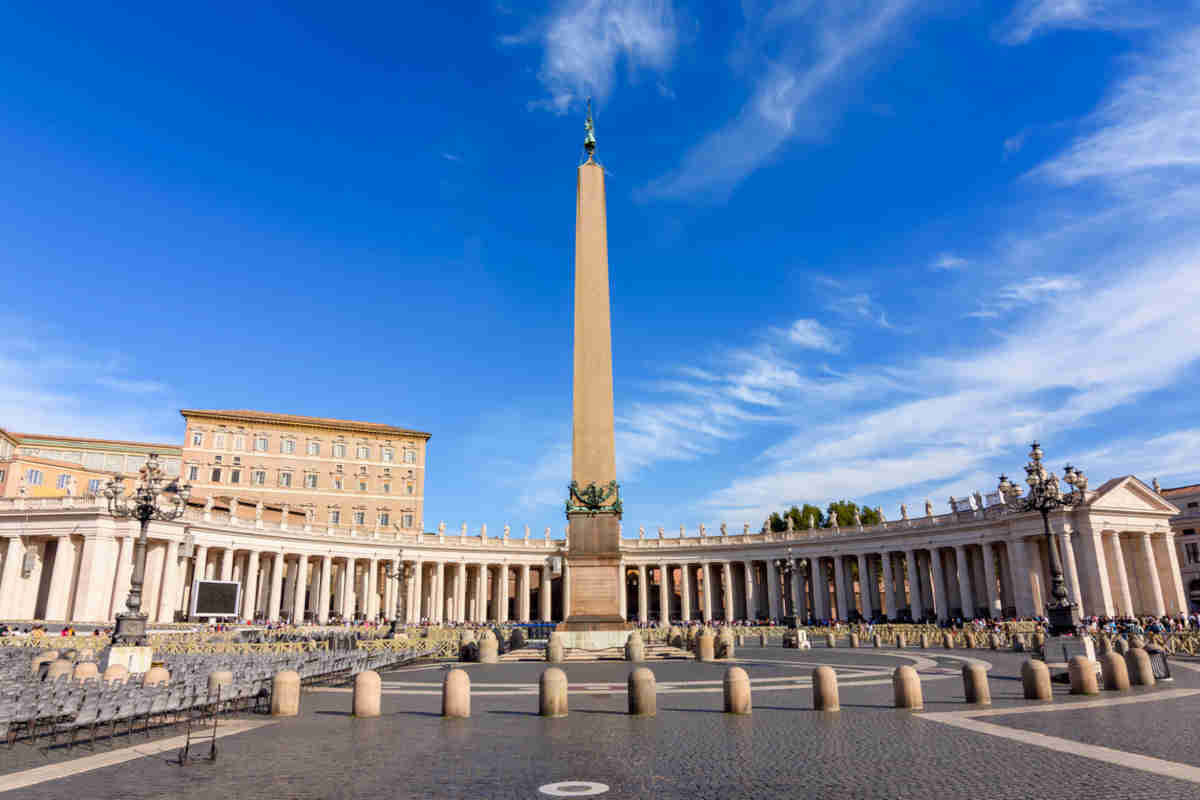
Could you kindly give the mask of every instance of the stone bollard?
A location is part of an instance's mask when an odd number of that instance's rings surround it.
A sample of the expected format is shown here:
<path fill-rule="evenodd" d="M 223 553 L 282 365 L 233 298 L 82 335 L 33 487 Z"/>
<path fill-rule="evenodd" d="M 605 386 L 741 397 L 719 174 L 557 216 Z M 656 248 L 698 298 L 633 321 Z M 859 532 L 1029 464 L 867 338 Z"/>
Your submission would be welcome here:
<path fill-rule="evenodd" d="M 738 634 L 736 637 L 736 645 L 739 647 L 745 647 L 745 634 Z"/>
<path fill-rule="evenodd" d="M 988 638 L 989 648 L 994 651 L 999 650 L 1000 646 L 1000 639 L 999 635 L 995 633 L 991 633 Z"/>
<path fill-rule="evenodd" d="M 128 670 L 123 664 L 110 664 L 103 673 L 102 680 L 106 682 L 124 682 L 128 677 Z"/>
<path fill-rule="evenodd" d="M 982 664 L 965 664 L 962 668 L 962 674 L 964 685 L 964 694 L 967 703 L 982 705 L 991 705 L 990 689 L 986 667 Z"/>
<path fill-rule="evenodd" d="M 1096 674 L 1096 663 L 1084 655 L 1077 655 L 1070 658 L 1068 664 L 1068 671 L 1070 682 L 1070 694 L 1076 694 L 1091 695 L 1100 694 Z"/>
<path fill-rule="evenodd" d="M 632 662 L 641 662 L 645 660 L 645 645 L 638 631 L 634 630 L 629 635 L 625 647 L 625 660 Z"/>
<path fill-rule="evenodd" d="M 1097 655 L 1103 655 L 1112 651 L 1112 642 L 1110 638 L 1102 635 L 1099 639 L 1097 646 Z"/>
<path fill-rule="evenodd" d="M 721 659 L 733 659 L 735 656 L 735 646 L 733 634 L 726 628 L 717 639 L 717 657 Z"/>
<path fill-rule="evenodd" d="M 1108 690 L 1123 691 L 1130 688 L 1130 680 L 1124 655 L 1114 651 L 1104 655 L 1100 660 L 1103 677 L 1104 688 Z"/>
<path fill-rule="evenodd" d="M 695 652 L 696 661 L 709 662 L 714 661 L 715 655 L 714 638 L 711 632 L 707 630 L 698 637 Z"/>
<path fill-rule="evenodd" d="M 468 674 L 462 669 L 456 668 L 448 671 L 444 679 L 442 697 L 442 716 L 452 718 L 470 718 L 471 695 L 470 680 Z"/>
<path fill-rule="evenodd" d="M 483 664 L 494 664 L 498 663 L 498 641 L 494 633 L 490 630 L 485 629 L 481 635 L 479 641 L 479 662 Z"/>
<path fill-rule="evenodd" d="M 568 713 L 568 683 L 566 674 L 562 669 L 555 667 L 550 667 L 543 672 L 539 681 L 539 715 L 545 717 L 566 717 Z"/>
<path fill-rule="evenodd" d="M 1144 649 L 1146 644 L 1145 637 L 1135 634 L 1130 638 L 1129 645 L 1130 649 Z"/>
<path fill-rule="evenodd" d="M 673 626 L 669 629 L 668 636 L 668 644 L 673 647 L 681 648 L 684 647 L 684 640 L 681 629 L 677 626 Z"/>
<path fill-rule="evenodd" d="M 873 647 L 878 649 L 882 647 L 882 638 L 880 634 L 875 634 L 872 638 Z"/>
<path fill-rule="evenodd" d="M 942 638 L 942 642 L 944 649 L 954 649 L 955 645 L 954 638 L 951 633 L 945 633 Z"/>
<path fill-rule="evenodd" d="M 1026 652 L 1026 643 L 1024 634 L 1017 633 L 1012 636 L 1012 652 Z"/>
<path fill-rule="evenodd" d="M 1130 648 L 1127 640 L 1123 637 L 1118 637 L 1113 646 L 1113 651 L 1123 656 L 1127 653 Z"/>
<path fill-rule="evenodd" d="M 768 646 L 768 635 L 764 632 L 759 634 L 759 646 L 764 648 Z"/>
<path fill-rule="evenodd" d="M 923 709 L 923 700 L 920 680 L 915 669 L 907 665 L 903 665 L 896 668 L 893 674 L 893 682 L 895 707 L 917 710 Z"/>
<path fill-rule="evenodd" d="M 814 697 L 814 709 L 820 711 L 840 711 L 838 684 L 836 674 L 832 667 L 826 666 L 819 666 L 813 670 L 812 678 Z"/>
<path fill-rule="evenodd" d="M 375 670 L 367 670 L 356 674 L 353 688 L 352 709 L 354 717 L 376 717 L 381 715 L 381 678 Z"/>
<path fill-rule="evenodd" d="M 656 716 L 656 679 L 651 669 L 640 667 L 633 670 L 629 675 L 627 681 L 628 709 L 629 715 L 648 717 Z"/>
<path fill-rule="evenodd" d="M 142 687 L 148 687 L 168 684 L 170 679 L 170 674 L 168 670 L 161 666 L 152 666 L 145 674 L 144 673 Z"/>
<path fill-rule="evenodd" d="M 271 701 L 271 717 L 287 717 L 299 715 L 300 699 L 300 678 L 297 672 L 293 670 L 282 670 L 274 675 L 272 682 Z"/>
<path fill-rule="evenodd" d="M 723 681 L 724 709 L 725 713 L 742 714 L 750 714 L 752 710 L 752 704 L 750 680 L 745 670 L 739 667 L 730 667 L 725 673 Z"/>
<path fill-rule="evenodd" d="M 565 649 L 563 637 L 557 633 L 553 633 L 550 637 L 547 647 L 546 654 L 546 660 L 550 663 L 562 663 L 565 658 Z"/>
<path fill-rule="evenodd" d="M 1032 659 L 1024 661 L 1021 668 L 1021 675 L 1025 700 L 1052 700 L 1052 693 L 1049 670 L 1043 661 Z"/>
<path fill-rule="evenodd" d="M 62 675 L 71 676 L 74 666 L 70 660 L 60 658 L 51 662 L 45 678 L 45 682 L 52 682 Z"/>
<path fill-rule="evenodd" d="M 897 633 L 895 637 L 895 647 L 899 649 L 905 648 L 906 644 L 906 639 L 903 633 Z"/>
<path fill-rule="evenodd" d="M 932 641 L 932 637 L 927 633 L 922 633 L 919 640 L 921 649 L 930 649 Z"/>
<path fill-rule="evenodd" d="M 75 665 L 73 675 L 73 679 L 79 681 L 98 678 L 99 674 L 97 664 L 93 661 L 84 661 Z"/>
<path fill-rule="evenodd" d="M 1143 647 L 1132 647 L 1125 656 L 1126 665 L 1130 683 L 1136 686 L 1153 686 L 1156 682 L 1149 654 Z"/>
<path fill-rule="evenodd" d="M 860 644 L 859 637 L 857 633 L 850 633 L 849 638 L 848 647 L 854 649 L 859 648 Z"/>
<path fill-rule="evenodd" d="M 209 674 L 207 683 L 209 702 L 215 702 L 218 698 L 223 701 L 228 699 L 233 681 L 233 676 L 231 671 L 227 670 L 217 670 Z"/>
<path fill-rule="evenodd" d="M 826 645 L 828 648 L 832 648 L 836 647 L 836 639 L 834 633 L 830 633 L 826 635 Z"/>

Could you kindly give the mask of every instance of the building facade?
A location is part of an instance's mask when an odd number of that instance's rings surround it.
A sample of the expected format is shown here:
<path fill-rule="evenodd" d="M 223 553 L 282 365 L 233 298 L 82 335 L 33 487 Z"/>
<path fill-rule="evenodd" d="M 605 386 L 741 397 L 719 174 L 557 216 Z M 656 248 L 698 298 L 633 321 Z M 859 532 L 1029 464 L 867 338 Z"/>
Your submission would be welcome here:
<path fill-rule="evenodd" d="M 129 489 L 150 454 L 156 453 L 168 477 L 179 477 L 181 468 L 181 448 L 176 445 L 8 432 L 0 428 L 0 497 L 50 497 L 99 495 L 108 481 L 116 474 L 125 477 Z"/>
<path fill-rule="evenodd" d="M 1041 612 L 1049 595 L 1049 561 L 1040 515 L 992 505 L 862 527 L 692 536 L 622 538 L 621 614 L 632 620 L 727 620 L 777 618 L 794 611 L 802 618 L 948 619 L 961 616 L 1030 616 Z M 199 575 L 242 582 L 245 618 L 327 621 L 355 617 L 437 622 L 559 620 L 572 592 L 566 542 L 543 537 L 483 537 L 376 527 L 362 529 L 324 526 L 281 504 L 217 504 L 209 497 L 176 522 L 152 522 L 143 608 L 154 621 L 169 622 L 188 606 L 191 581 Z M 128 592 L 136 523 L 114 521 L 98 500 L 88 497 L 0 499 L 0 620 L 110 621 Z M 1085 506 L 1051 515 L 1055 544 L 1060 550 L 1068 591 L 1087 615 L 1176 615 L 1187 608 L 1172 522 L 1181 509 L 1129 475 L 1090 491 Z"/>
<path fill-rule="evenodd" d="M 1180 513 L 1172 519 L 1171 523 L 1175 538 L 1182 579 L 1189 605 L 1190 611 L 1200 611 L 1200 532 L 1200 484 L 1191 485 L 1161 490 L 1161 494 L 1179 509 Z"/>

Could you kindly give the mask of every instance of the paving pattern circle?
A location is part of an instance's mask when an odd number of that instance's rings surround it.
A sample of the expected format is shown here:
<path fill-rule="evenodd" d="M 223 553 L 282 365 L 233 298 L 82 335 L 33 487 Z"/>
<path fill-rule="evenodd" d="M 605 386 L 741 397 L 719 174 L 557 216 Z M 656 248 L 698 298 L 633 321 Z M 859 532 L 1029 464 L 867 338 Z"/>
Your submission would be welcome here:
<path fill-rule="evenodd" d="M 558 797 L 583 797 L 603 794 L 609 791 L 609 786 L 603 783 L 582 781 L 564 781 L 541 786 L 538 791 L 543 794 Z"/>

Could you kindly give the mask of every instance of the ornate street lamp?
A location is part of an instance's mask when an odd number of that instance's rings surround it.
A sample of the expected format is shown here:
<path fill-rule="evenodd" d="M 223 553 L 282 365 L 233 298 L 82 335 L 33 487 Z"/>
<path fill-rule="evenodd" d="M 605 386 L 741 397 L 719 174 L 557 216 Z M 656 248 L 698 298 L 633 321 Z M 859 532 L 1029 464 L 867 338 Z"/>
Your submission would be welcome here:
<path fill-rule="evenodd" d="M 781 577 L 781 594 L 784 617 L 794 617 L 794 602 L 791 602 L 792 585 L 791 576 L 795 568 L 792 558 L 792 547 L 787 547 L 787 558 L 775 559 L 775 565 Z"/>
<path fill-rule="evenodd" d="M 405 591 L 409 582 L 413 575 L 413 566 L 405 562 L 400 568 L 395 571 L 388 571 L 385 566 L 384 571 L 385 580 L 397 580 L 397 591 Z M 395 636 L 401 632 L 401 615 L 397 612 L 394 616 L 389 632 L 389 636 Z M 419 597 L 416 602 L 419 604 L 420 600 Z M 408 610 L 406 605 L 406 615 Z M 407 591 L 405 595 L 407 598 Z"/>
<path fill-rule="evenodd" d="M 183 515 L 191 492 L 191 485 L 179 486 L 176 479 L 163 486 L 165 477 L 156 454 L 151 454 L 140 472 L 140 478 L 131 495 L 124 494 L 123 477 L 116 475 L 107 483 L 103 493 L 107 499 L 109 513 L 116 519 L 137 519 L 140 524 L 140 532 L 134 548 L 134 566 L 126 606 L 127 612 L 116 615 L 116 626 L 112 642 L 113 646 L 146 646 L 148 642 L 146 634 L 147 614 L 141 612 L 141 598 L 145 575 L 149 522 L 153 519 L 172 521 Z"/>
<path fill-rule="evenodd" d="M 1077 508 L 1085 503 L 1088 481 L 1085 475 L 1068 463 L 1064 468 L 1064 481 L 1073 488 L 1069 493 L 1063 494 L 1057 477 L 1043 467 L 1041 447 L 1036 441 L 1031 444 L 1030 461 L 1025 467 L 1026 481 L 1030 488 L 1027 495 L 1021 497 L 1021 490 L 1004 475 L 1000 475 L 998 490 L 1005 504 L 1011 509 L 1018 512 L 1039 511 L 1042 517 L 1046 545 L 1050 560 L 1051 580 L 1051 598 L 1046 607 L 1052 634 L 1057 635 L 1074 632 L 1081 623 L 1079 604 L 1069 598 L 1063 574 L 1062 561 L 1052 535 L 1049 520 L 1050 513 L 1057 510 Z"/>

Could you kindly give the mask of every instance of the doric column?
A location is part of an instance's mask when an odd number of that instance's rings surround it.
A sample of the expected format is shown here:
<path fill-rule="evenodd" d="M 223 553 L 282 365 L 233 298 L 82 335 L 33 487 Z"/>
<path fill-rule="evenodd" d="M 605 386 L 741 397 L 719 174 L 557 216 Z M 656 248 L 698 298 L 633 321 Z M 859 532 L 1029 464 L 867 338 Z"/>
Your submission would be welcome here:
<path fill-rule="evenodd" d="M 768 616 L 773 620 L 777 620 L 781 617 L 780 600 L 780 582 L 778 572 L 773 558 L 768 558 L 763 561 L 767 579 Z"/>
<path fill-rule="evenodd" d="M 905 554 L 908 583 L 908 603 L 913 622 L 920 622 L 925 613 L 921 598 L 918 558 L 915 550 L 907 550 Z"/>
<path fill-rule="evenodd" d="M 19 616 L 16 608 L 19 595 L 18 591 L 21 571 L 21 562 L 24 552 L 23 544 L 20 536 L 12 536 L 5 541 L 5 555 L 2 574 L 0 574 L 0 618 L 13 619 Z"/>
<path fill-rule="evenodd" d="M 101 583 L 103 576 L 107 570 L 109 550 L 107 546 L 110 539 L 84 535 L 83 545 L 78 574 L 76 578 L 75 599 L 71 619 L 78 621 L 98 621 L 104 616 L 107 608 L 102 611 L 98 608 L 101 598 L 108 600 L 106 596 L 111 587 L 106 585 L 102 588 Z M 171 601 L 163 595 L 164 601 L 169 605 Z M 157 616 L 151 615 L 152 619 L 156 620 Z"/>
<path fill-rule="evenodd" d="M 167 541 L 163 567 L 163 572 L 158 604 L 153 619 L 161 623 L 174 623 L 174 614 L 178 597 L 179 567 L 179 541 L 172 539 Z M 85 563 L 96 558 L 95 552 L 89 555 L 88 541 L 85 537 L 83 557 Z M 87 593 L 92 596 L 96 596 L 95 589 L 88 589 Z"/>
<path fill-rule="evenodd" d="M 497 597 L 497 622 L 504 623 L 508 621 L 509 587 L 510 578 L 509 571 L 509 567 L 507 563 L 502 563 L 499 567 L 497 574 L 497 583 L 496 587 Z"/>
<path fill-rule="evenodd" d="M 691 611 L 692 607 L 691 594 L 691 582 L 690 569 L 691 565 L 687 563 L 681 563 L 681 619 L 686 622 L 691 620 Z"/>
<path fill-rule="evenodd" d="M 1158 569 L 1150 533 L 1141 533 L 1141 549 L 1148 580 L 1146 584 L 1145 599 L 1147 606 L 1141 613 L 1150 614 L 1159 617 L 1163 616 L 1166 611 Z M 57 573 L 57 561 L 55 567 Z"/>
<path fill-rule="evenodd" d="M 849 621 L 852 604 L 849 598 L 849 588 L 845 573 L 844 558 L 841 554 L 834 556 L 835 595 L 837 603 L 837 618 Z"/>
<path fill-rule="evenodd" d="M 231 581 L 233 578 L 233 566 L 235 551 L 231 545 L 222 549 L 221 572 L 221 581 Z"/>
<path fill-rule="evenodd" d="M 985 541 L 980 549 L 984 564 L 986 602 L 989 616 L 997 619 L 1003 616 L 1003 610 L 998 588 L 997 576 L 995 566 L 996 556 L 994 543 Z"/>
<path fill-rule="evenodd" d="M 412 593 L 412 601 L 410 605 L 410 622 L 415 623 L 420 623 L 423 617 L 422 610 L 423 586 L 423 573 L 424 565 L 422 561 L 416 560 L 413 564 L 413 574 L 411 591 Z"/>
<path fill-rule="evenodd" d="M 754 586 L 753 563 L 750 561 L 742 561 L 744 580 L 744 584 L 745 612 L 747 620 L 753 621 L 757 619 L 756 597 L 754 591 Z"/>
<path fill-rule="evenodd" d="M 1023 537 L 1018 537 L 1008 542 L 1009 556 L 1009 564 L 1013 586 L 1014 599 L 1018 617 L 1031 616 L 1038 612 L 1033 601 L 1032 586 L 1032 571 L 1027 543 Z"/>
<path fill-rule="evenodd" d="M 271 588 L 269 600 L 268 617 L 270 622 L 278 622 L 280 618 L 283 578 L 285 564 L 282 552 L 275 552 L 272 559 Z M 198 553 L 195 568 L 198 574 L 203 568 L 203 563 Z"/>
<path fill-rule="evenodd" d="M 659 565 L 659 590 L 660 612 L 659 624 L 670 623 L 670 599 L 671 595 L 670 586 L 670 570 L 667 564 L 663 563 Z"/>
<path fill-rule="evenodd" d="M 68 621 L 68 602 L 71 588 L 70 583 L 74 570 L 75 551 L 69 534 L 54 536 L 57 544 L 46 606 L 46 616 L 47 620 Z"/>
<path fill-rule="evenodd" d="M 293 624 L 298 624 L 303 621 L 305 605 L 307 600 L 309 558 L 307 554 L 300 554 L 297 558 L 297 568 L 296 587 L 294 595 Z"/>
<path fill-rule="evenodd" d="M 724 619 L 727 625 L 733 622 L 734 616 L 734 600 L 732 566 L 728 560 L 721 563 L 723 588 L 722 595 L 722 604 Z"/>
<path fill-rule="evenodd" d="M 552 571 L 550 565 L 544 563 L 541 567 L 541 578 L 539 586 L 539 617 L 542 622 L 550 621 L 552 610 Z"/>
<path fill-rule="evenodd" d="M 809 558 L 801 558 L 796 566 L 796 573 L 799 590 L 796 612 L 798 616 L 798 622 L 807 621 L 813 612 L 809 588 L 812 580 L 813 570 L 813 560 Z M 803 575 L 799 568 L 803 565 Z"/>
<path fill-rule="evenodd" d="M 710 623 L 712 620 L 712 600 L 714 592 L 711 563 L 706 561 L 701 563 L 700 568 L 703 578 L 701 587 L 703 604 L 702 609 L 702 618 L 705 623 Z"/>
<path fill-rule="evenodd" d="M 871 577 L 867 553 L 858 553 L 857 558 L 859 581 L 860 611 L 864 619 L 871 620 L 874 615 L 870 587 Z"/>
<path fill-rule="evenodd" d="M 971 584 L 971 573 L 965 546 L 960 544 L 955 546 L 956 561 L 961 611 L 963 619 L 968 620 L 973 619 L 975 615 L 975 602 Z"/>
<path fill-rule="evenodd" d="M 949 613 L 948 609 L 945 578 L 942 553 L 939 548 L 931 548 L 930 553 L 930 560 L 933 577 L 933 602 L 938 621 L 946 620 Z"/>
<path fill-rule="evenodd" d="M 640 622 L 644 624 L 649 621 L 648 606 L 648 583 L 649 571 L 644 563 L 637 566 L 638 572 L 638 617 Z"/>
<path fill-rule="evenodd" d="M 455 577 L 455 602 L 454 606 L 455 616 L 454 622 L 463 622 L 467 621 L 466 608 L 467 570 L 465 562 L 461 561 L 457 562 Z"/>
<path fill-rule="evenodd" d="M 622 620 L 628 620 L 628 610 L 627 606 L 628 602 L 628 577 L 624 563 L 622 562 L 618 564 L 619 587 L 618 585 L 618 614 Z"/>
<path fill-rule="evenodd" d="M 328 623 L 329 616 L 333 561 L 332 554 L 326 554 L 322 558 L 321 574 L 318 593 L 317 616 L 319 623 L 323 625 Z M 257 561 L 257 553 L 251 553 L 253 559 Z"/>
<path fill-rule="evenodd" d="M 570 566 L 564 558 L 562 570 L 562 589 L 564 617 L 569 614 L 571 595 L 571 589 Z"/>
<path fill-rule="evenodd" d="M 1168 613 L 1174 614 L 1183 613 L 1188 613 L 1189 608 L 1178 560 L 1178 555 L 1174 539 L 1174 535 L 1169 529 L 1160 540 L 1159 563 L 1166 562 L 1160 576 L 1164 582 L 1163 591 Z"/>
<path fill-rule="evenodd" d="M 897 610 L 899 606 L 893 572 L 893 554 L 886 550 L 881 553 L 881 567 L 884 592 L 883 600 L 886 607 L 886 619 L 896 620 L 897 616 Z"/>
<path fill-rule="evenodd" d="M 241 613 L 243 619 L 253 620 L 257 612 L 257 604 L 259 595 L 258 588 L 260 569 L 260 550 L 250 550 L 247 555 L 246 584 Z"/>
<path fill-rule="evenodd" d="M 339 613 L 341 614 L 343 621 L 352 621 L 355 609 L 354 588 L 356 565 L 355 559 L 348 555 L 344 560 L 339 574 L 340 592 Z"/>
<path fill-rule="evenodd" d="M 530 565 L 526 563 L 520 565 L 519 582 L 519 592 L 518 613 L 520 622 L 530 622 Z"/>
<path fill-rule="evenodd" d="M 1069 599 L 1079 604 L 1082 614 L 1083 606 L 1083 599 L 1078 572 L 1076 557 L 1072 541 L 1072 533 L 1065 531 L 1060 531 L 1055 537 L 1058 544 L 1067 588 L 1069 593 Z"/>

